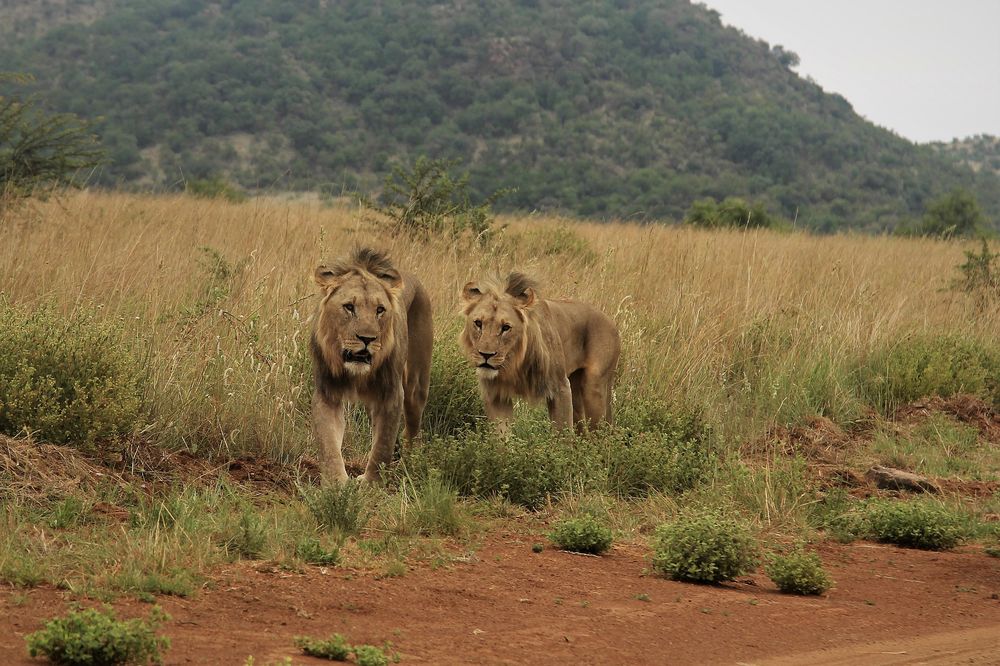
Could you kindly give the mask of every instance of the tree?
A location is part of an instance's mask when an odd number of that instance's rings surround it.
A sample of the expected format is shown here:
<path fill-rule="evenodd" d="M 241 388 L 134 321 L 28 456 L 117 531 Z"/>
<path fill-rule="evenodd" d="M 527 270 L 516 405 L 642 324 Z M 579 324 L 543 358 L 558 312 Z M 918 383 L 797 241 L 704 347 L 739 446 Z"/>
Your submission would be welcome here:
<path fill-rule="evenodd" d="M 90 132 L 89 125 L 72 114 L 53 114 L 40 110 L 36 96 L 29 96 L 22 98 L 0 96 L 0 195 L 10 197 L 28 196 L 39 187 L 59 183 L 69 183 L 79 170 L 93 167 L 101 163 L 104 154 L 95 137 Z M 0 74 L 0 82 L 9 81 L 22 84 L 30 82 L 32 78 L 22 75 Z"/>
<path fill-rule="evenodd" d="M 985 224 L 985 219 L 974 196 L 967 189 L 959 188 L 932 201 L 927 207 L 922 221 L 921 230 L 923 234 L 944 237 L 968 237 L 974 235 L 979 228 Z"/>

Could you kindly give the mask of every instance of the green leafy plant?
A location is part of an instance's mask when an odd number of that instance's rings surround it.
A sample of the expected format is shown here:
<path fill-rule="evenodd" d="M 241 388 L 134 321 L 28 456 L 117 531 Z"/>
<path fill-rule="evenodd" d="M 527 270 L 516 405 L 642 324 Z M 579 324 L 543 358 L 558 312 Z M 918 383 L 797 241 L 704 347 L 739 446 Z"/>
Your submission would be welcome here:
<path fill-rule="evenodd" d="M 383 649 L 375 646 L 368 645 L 354 646 L 355 659 L 358 666 L 388 666 L 390 659 Z"/>
<path fill-rule="evenodd" d="M 495 231 L 491 207 L 507 190 L 496 191 L 480 203 L 475 204 L 469 191 L 469 173 L 454 177 L 448 171 L 457 165 L 457 161 L 419 157 L 410 169 L 397 164 L 385 179 L 383 192 L 377 201 L 367 197 L 360 197 L 360 205 L 387 218 L 390 230 L 394 233 L 406 233 L 412 236 L 426 238 L 440 236 L 455 238 L 468 235 L 482 243 L 490 240 Z"/>
<path fill-rule="evenodd" d="M 143 409 L 141 364 L 116 321 L 98 320 L 96 311 L 81 307 L 65 316 L 46 304 L 30 308 L 13 305 L 0 295 L 0 433 L 14 435 L 28 429 L 36 438 L 55 443 L 70 443 L 81 448 L 91 448 L 98 443 L 131 433 L 141 425 Z"/>
<path fill-rule="evenodd" d="M 240 203 L 247 200 L 247 195 L 221 175 L 217 175 L 212 177 L 200 179 L 192 179 L 185 182 L 185 192 L 193 196 L 201 198 L 222 198 L 233 203 Z"/>
<path fill-rule="evenodd" d="M 941 503 L 933 500 L 920 499 L 905 502 L 899 501 L 874 501 L 867 506 L 864 516 L 867 536 L 876 540 L 911 548 L 930 550 L 946 550 L 952 548 L 962 541 L 967 532 L 967 519 Z"/>
<path fill-rule="evenodd" d="M 764 570 L 782 592 L 806 595 L 819 595 L 828 590 L 832 583 L 822 566 L 822 562 L 818 554 L 806 551 L 801 548 L 785 555 L 777 554 L 770 555 Z"/>
<path fill-rule="evenodd" d="M 347 643 L 345 637 L 340 634 L 334 634 L 326 640 L 309 637 L 295 637 L 295 643 L 306 655 L 338 661 L 347 661 L 352 651 L 352 647 Z"/>
<path fill-rule="evenodd" d="M 162 663 L 161 653 L 170 647 L 170 638 L 156 635 L 156 631 L 169 617 L 158 607 L 154 607 L 148 620 L 134 619 L 125 621 L 117 620 L 113 610 L 109 607 L 103 610 L 89 609 L 70 611 L 66 616 L 50 620 L 42 630 L 29 634 L 26 638 L 29 652 L 32 657 L 43 655 L 54 663 L 72 665 L 80 664 L 97 665 Z"/>
<path fill-rule="evenodd" d="M 974 295 L 981 310 L 1000 298 L 1000 252 L 991 252 L 988 242 L 984 236 L 981 240 L 981 251 L 977 253 L 971 250 L 965 250 L 966 262 L 957 267 L 962 276 L 952 281 L 952 289 L 965 293 Z"/>
<path fill-rule="evenodd" d="M 560 521 L 548 535 L 551 540 L 561 548 L 569 551 L 594 554 L 602 554 L 609 549 L 613 541 L 612 530 L 592 516 L 586 514 L 579 517 Z"/>
<path fill-rule="evenodd" d="M 325 548 L 319 540 L 313 537 L 305 537 L 296 544 L 295 552 L 296 556 L 310 564 L 325 566 L 334 566 L 340 563 L 341 556 L 339 547 L 334 547 L 330 549 Z"/>
<path fill-rule="evenodd" d="M 756 542 L 748 526 L 741 521 L 716 510 L 700 510 L 683 514 L 672 522 L 661 525 L 656 529 L 652 542 L 654 552 L 652 563 L 654 570 L 676 580 L 705 583 L 714 583 L 730 580 L 751 570 L 757 564 Z"/>
<path fill-rule="evenodd" d="M 728 197 L 721 202 L 717 202 L 712 198 L 701 199 L 694 202 L 686 214 L 684 222 L 691 225 L 708 228 L 727 227 L 747 228 L 768 227 L 773 226 L 773 220 L 761 203 L 751 203 L 737 197 Z"/>
<path fill-rule="evenodd" d="M 300 487 L 299 491 L 307 507 L 319 525 L 327 529 L 337 530 L 346 535 L 358 534 L 365 528 L 373 513 L 366 493 L 361 484 L 350 482 L 317 488 Z"/>

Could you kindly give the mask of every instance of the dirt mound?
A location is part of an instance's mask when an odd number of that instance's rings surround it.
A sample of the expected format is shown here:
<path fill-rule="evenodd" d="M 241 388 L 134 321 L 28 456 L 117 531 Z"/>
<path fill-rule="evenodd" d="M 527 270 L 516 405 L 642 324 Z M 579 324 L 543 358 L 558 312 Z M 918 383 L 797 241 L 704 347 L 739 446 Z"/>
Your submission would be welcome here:
<path fill-rule="evenodd" d="M 67 495 L 79 490 L 90 490 L 105 484 L 132 485 L 149 491 L 178 484 L 190 485 L 213 483 L 222 474 L 235 483 L 262 491 L 293 491 L 297 481 L 317 482 L 319 478 L 318 464 L 304 456 L 295 463 L 286 465 L 261 457 L 245 456 L 219 464 L 183 451 L 169 451 L 146 442 L 130 442 L 122 449 L 89 455 L 71 447 L 39 443 L 23 438 L 12 438 L 0 435 L 0 496 L 36 500 Z"/>
<path fill-rule="evenodd" d="M 948 414 L 960 422 L 973 426 L 979 429 L 983 438 L 994 444 L 1000 444 L 1000 412 L 988 403 L 975 396 L 964 394 L 958 394 L 945 399 L 937 396 L 925 398 L 908 404 L 898 409 L 894 416 L 894 420 L 904 423 L 912 423 L 921 422 L 936 413 Z"/>

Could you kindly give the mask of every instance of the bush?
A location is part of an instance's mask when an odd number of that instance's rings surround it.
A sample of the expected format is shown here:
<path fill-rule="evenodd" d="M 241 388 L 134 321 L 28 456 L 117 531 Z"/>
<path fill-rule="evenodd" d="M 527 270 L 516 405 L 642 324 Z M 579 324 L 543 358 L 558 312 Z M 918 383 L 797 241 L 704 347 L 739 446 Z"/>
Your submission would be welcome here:
<path fill-rule="evenodd" d="M 732 579 L 753 569 L 757 562 L 755 540 L 746 524 L 718 511 L 696 511 L 687 514 L 683 514 L 674 521 L 660 526 L 656 529 L 653 539 L 653 568 L 661 574 L 676 580 L 704 583 L 716 583 Z"/>
<path fill-rule="evenodd" d="M 458 503 L 457 492 L 434 471 L 429 477 L 417 483 L 404 481 L 401 500 L 407 505 L 404 520 L 403 531 L 427 535 L 435 535 L 439 534 L 452 535 L 458 533 L 462 527 L 464 519 Z"/>
<path fill-rule="evenodd" d="M 707 478 L 717 462 L 715 452 L 703 433 L 694 433 L 687 429 L 651 431 L 611 428 L 594 434 L 596 441 L 602 445 L 607 476 L 607 490 L 624 497 L 642 496 L 652 492 L 680 493 L 691 489 Z"/>
<path fill-rule="evenodd" d="M 299 487 L 300 493 L 307 507 L 319 525 L 327 529 L 337 530 L 346 535 L 352 535 L 360 533 L 371 519 L 372 511 L 366 492 L 360 483 L 348 481 L 340 484 L 334 484 L 320 488 Z"/>
<path fill-rule="evenodd" d="M 222 198 L 233 203 L 240 203 L 247 200 L 247 195 L 221 176 L 217 175 L 209 178 L 188 180 L 185 184 L 185 192 L 195 197 L 211 199 Z"/>
<path fill-rule="evenodd" d="M 786 555 L 776 554 L 770 557 L 765 569 L 766 573 L 782 592 L 805 595 L 818 595 L 824 593 L 831 585 L 831 580 L 823 568 L 821 560 L 816 553 L 810 553 L 800 549 Z"/>
<path fill-rule="evenodd" d="M 915 500 L 910 502 L 890 501 L 876 501 L 867 506 L 864 517 L 867 536 L 876 540 L 910 548 L 929 550 L 946 550 L 954 547 L 964 538 L 966 531 L 966 522 L 964 518 L 940 503 L 932 500 Z"/>
<path fill-rule="evenodd" d="M 352 650 L 351 646 L 347 644 L 345 637 L 340 634 L 334 634 L 328 639 L 324 640 L 307 637 L 295 637 L 295 645 L 298 647 L 307 655 L 319 658 L 340 661 L 346 661 Z"/>
<path fill-rule="evenodd" d="M 928 205 L 921 224 L 921 230 L 924 235 L 936 236 L 945 238 L 969 236 L 973 235 L 985 222 L 983 215 L 975 198 L 969 191 L 959 188 L 934 200 Z"/>
<path fill-rule="evenodd" d="M 982 245 L 980 254 L 969 250 L 965 250 L 966 262 L 957 267 L 961 273 L 961 278 L 954 280 L 951 286 L 954 290 L 973 295 L 976 299 L 980 309 L 985 309 L 1000 297 L 1000 252 L 991 252 L 989 244 L 984 236 L 981 240 Z"/>
<path fill-rule="evenodd" d="M 480 203 L 473 203 L 469 190 L 469 173 L 453 178 L 448 171 L 458 162 L 446 160 L 435 160 L 420 156 L 410 169 L 396 165 L 384 181 L 384 188 L 378 202 L 366 197 L 360 197 L 360 205 L 387 218 L 390 233 L 405 233 L 415 237 L 426 238 L 444 236 L 452 239 L 468 235 L 482 243 L 490 240 L 495 232 L 491 206 L 508 191 L 504 190 L 495 192 Z"/>
<path fill-rule="evenodd" d="M 557 523 L 548 538 L 564 550 L 575 552 L 595 554 L 602 554 L 610 548 L 613 538 L 611 530 L 590 515 L 585 515 L 578 518 L 564 520 Z"/>
<path fill-rule="evenodd" d="M 708 198 L 695 201 L 687 212 L 684 223 L 706 228 L 732 227 L 743 228 L 772 227 L 774 222 L 761 203 L 751 203 L 737 197 L 728 197 L 720 203 Z"/>
<path fill-rule="evenodd" d="M 301 540 L 296 544 L 295 553 L 297 557 L 310 564 L 324 566 L 337 566 L 340 562 L 340 550 L 338 546 L 331 549 L 326 549 L 318 539 L 312 537 L 308 537 Z"/>
<path fill-rule="evenodd" d="M 362 645 L 360 646 L 355 646 L 354 650 L 356 663 L 360 666 L 388 666 L 390 659 L 381 648 L 369 645 Z"/>
<path fill-rule="evenodd" d="M 162 623 L 170 618 L 158 607 L 154 607 L 149 620 L 135 619 L 119 622 L 111 608 L 103 610 L 91 609 L 72 611 L 63 617 L 50 620 L 43 629 L 25 637 L 31 657 L 43 655 L 56 664 L 73 664 L 104 665 L 152 662 L 158 664 L 162 663 L 161 652 L 169 648 L 170 638 L 156 635 L 156 631 Z"/>
<path fill-rule="evenodd" d="M 135 431 L 141 424 L 142 402 L 140 364 L 115 322 L 99 322 L 92 312 L 78 310 L 69 315 L 61 315 L 50 307 L 25 308 L 14 306 L 0 296 L 0 432 L 13 436 L 27 428 L 38 438 L 54 443 L 71 443 L 85 448 Z"/>
<path fill-rule="evenodd" d="M 463 355 L 456 341 L 463 324 L 461 320 L 457 319 L 435 334 L 435 343 L 433 347 L 430 380 L 431 391 L 423 415 L 423 430 L 431 435 L 438 436 L 454 435 L 464 429 L 470 428 L 483 419 L 485 414 L 475 373 Z"/>
<path fill-rule="evenodd" d="M 239 522 L 232 526 L 229 534 L 223 538 L 223 548 L 234 557 L 253 560 L 258 559 L 263 555 L 267 541 L 267 537 L 264 526 L 260 518 L 251 507 L 243 507 L 240 516 Z"/>
<path fill-rule="evenodd" d="M 869 403 L 886 413 L 893 411 L 902 404 L 930 395 L 946 397 L 959 393 L 971 393 L 1000 407 L 1000 347 L 987 345 L 974 339 L 955 336 L 917 336 L 902 339 L 892 346 L 874 353 L 857 371 L 860 395 Z"/>

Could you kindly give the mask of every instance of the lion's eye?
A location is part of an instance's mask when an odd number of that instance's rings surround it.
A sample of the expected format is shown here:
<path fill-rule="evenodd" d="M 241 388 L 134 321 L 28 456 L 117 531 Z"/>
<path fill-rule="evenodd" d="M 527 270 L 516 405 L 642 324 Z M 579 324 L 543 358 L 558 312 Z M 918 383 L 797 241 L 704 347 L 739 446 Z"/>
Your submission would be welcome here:
<path fill-rule="evenodd" d="M 383 314 L 386 310 L 387 309 L 383 306 L 379 305 L 376 309 L 377 316 Z"/>
<path fill-rule="evenodd" d="M 354 304 L 350 303 L 345 303 L 343 306 L 346 311 L 353 314 L 355 310 Z"/>
<path fill-rule="evenodd" d="M 482 321 L 480 320 L 476 320 L 475 319 L 474 324 L 476 327 L 476 328 L 481 329 L 482 327 Z"/>
<path fill-rule="evenodd" d="M 501 327 L 501 332 L 506 332 L 510 330 L 512 328 L 510 324 L 509 324 L 504 323 Z"/>

